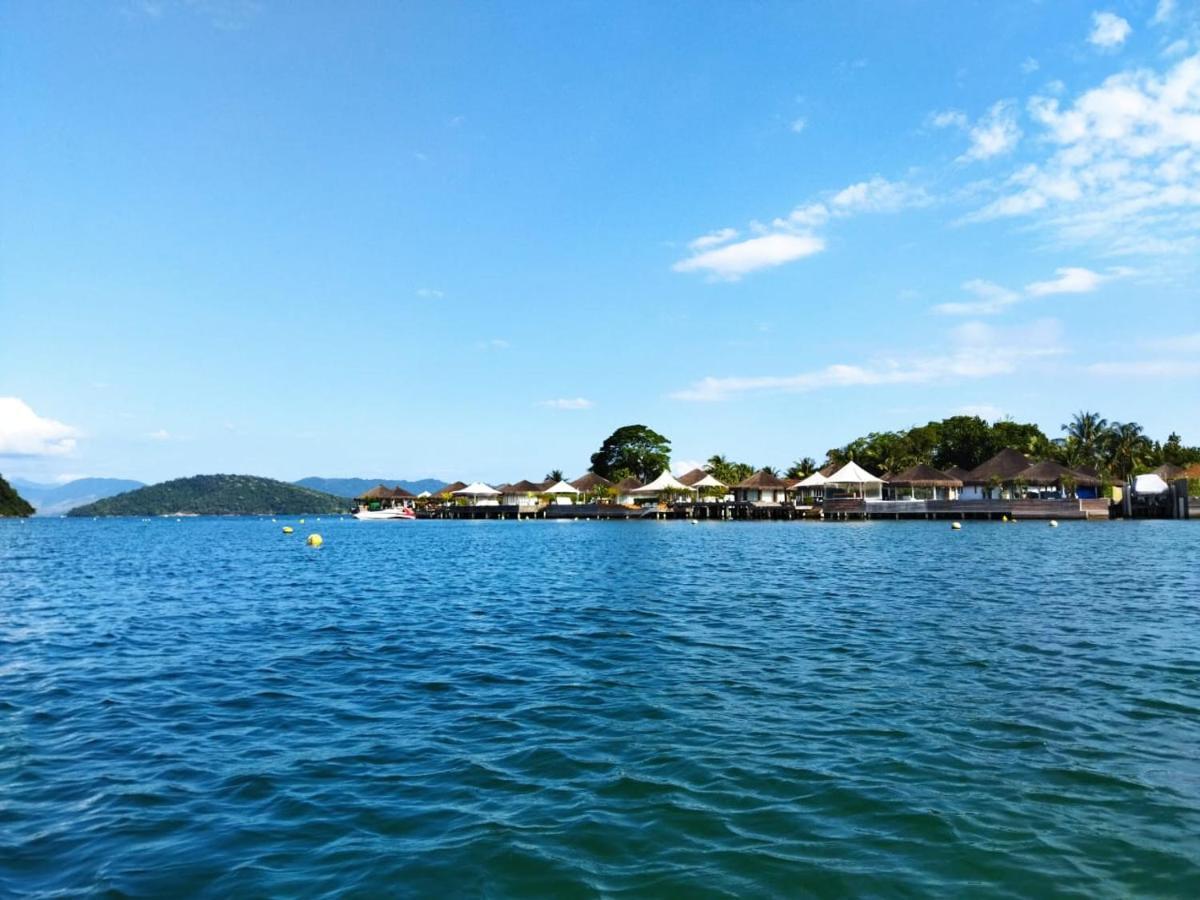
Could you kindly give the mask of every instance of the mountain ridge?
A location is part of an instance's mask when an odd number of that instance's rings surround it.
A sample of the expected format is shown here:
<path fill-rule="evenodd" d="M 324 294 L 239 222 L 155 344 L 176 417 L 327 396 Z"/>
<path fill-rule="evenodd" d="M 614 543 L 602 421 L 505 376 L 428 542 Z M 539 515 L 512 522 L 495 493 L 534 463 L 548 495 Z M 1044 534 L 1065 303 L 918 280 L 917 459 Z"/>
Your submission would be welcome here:
<path fill-rule="evenodd" d="M 88 478 L 76 479 L 61 484 L 36 482 L 24 479 L 14 478 L 11 483 L 35 509 L 35 515 L 42 516 L 63 515 L 73 508 L 146 486 L 143 482 L 130 479 L 104 478 Z"/>
<path fill-rule="evenodd" d="M 147 486 L 73 509 L 67 514 L 72 517 L 95 516 L 161 516 L 181 513 L 203 515 L 275 515 L 336 514 L 348 511 L 349 503 L 344 499 L 285 482 L 253 475 L 216 474 L 190 476 Z"/>
<path fill-rule="evenodd" d="M 399 486 L 414 494 L 419 494 L 425 491 L 436 494 L 447 483 L 436 479 L 405 480 L 401 479 L 360 478 L 328 478 L 316 476 L 310 476 L 291 483 L 299 486 L 328 493 L 338 497 L 350 499 L 360 496 L 368 490 L 382 483 L 389 487 Z"/>

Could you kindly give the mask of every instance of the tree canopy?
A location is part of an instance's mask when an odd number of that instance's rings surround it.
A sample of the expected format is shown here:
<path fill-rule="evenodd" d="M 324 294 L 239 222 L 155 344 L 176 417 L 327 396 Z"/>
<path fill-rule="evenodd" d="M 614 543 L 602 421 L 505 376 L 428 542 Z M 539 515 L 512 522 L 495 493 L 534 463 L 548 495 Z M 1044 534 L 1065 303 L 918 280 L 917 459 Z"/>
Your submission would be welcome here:
<path fill-rule="evenodd" d="M 0 476 L 0 517 L 8 516 L 27 517 L 34 514 L 34 507 L 21 497 L 17 492 L 4 478 Z"/>
<path fill-rule="evenodd" d="M 670 440 L 644 425 L 637 424 L 619 427 L 604 441 L 599 450 L 590 457 L 590 471 L 614 482 L 631 475 L 646 483 L 670 467 Z"/>

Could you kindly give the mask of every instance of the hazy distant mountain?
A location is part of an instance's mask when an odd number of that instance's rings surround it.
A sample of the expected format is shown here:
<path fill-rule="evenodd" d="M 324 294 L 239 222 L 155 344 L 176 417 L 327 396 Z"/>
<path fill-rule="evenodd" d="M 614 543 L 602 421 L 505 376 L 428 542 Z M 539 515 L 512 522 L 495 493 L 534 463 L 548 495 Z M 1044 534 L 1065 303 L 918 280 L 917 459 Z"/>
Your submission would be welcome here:
<path fill-rule="evenodd" d="M 216 474 L 192 476 L 145 487 L 74 509 L 68 514 L 72 516 L 154 516 L 187 513 L 203 515 L 292 515 L 348 512 L 350 504 L 346 500 L 321 492 L 271 479 L 253 476 Z"/>
<path fill-rule="evenodd" d="M 0 517 L 11 516 L 25 517 L 33 514 L 34 510 L 33 506 L 21 497 L 18 492 L 0 475 Z"/>
<path fill-rule="evenodd" d="M 108 478 L 81 478 L 62 484 L 46 484 L 13 478 L 12 485 L 36 508 L 36 515 L 42 516 L 61 515 L 76 507 L 142 487 L 143 483 L 135 480 Z"/>
<path fill-rule="evenodd" d="M 426 479 L 411 481 L 396 479 L 364 478 L 334 478 L 308 477 L 294 483 L 298 485 L 331 494 L 338 497 L 351 498 L 360 496 L 368 490 L 382 483 L 389 487 L 400 486 L 414 494 L 419 494 L 425 491 L 436 494 L 447 483 L 434 479 Z"/>

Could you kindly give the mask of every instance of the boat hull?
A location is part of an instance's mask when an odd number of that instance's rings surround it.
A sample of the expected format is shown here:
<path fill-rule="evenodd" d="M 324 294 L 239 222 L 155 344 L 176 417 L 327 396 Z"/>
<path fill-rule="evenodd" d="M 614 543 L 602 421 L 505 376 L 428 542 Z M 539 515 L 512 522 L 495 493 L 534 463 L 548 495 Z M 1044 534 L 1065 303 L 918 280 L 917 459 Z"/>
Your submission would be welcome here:
<path fill-rule="evenodd" d="M 415 512 L 410 508 L 401 508 L 374 510 L 359 510 L 353 513 L 355 519 L 370 521 L 395 520 L 410 521 L 415 520 Z"/>

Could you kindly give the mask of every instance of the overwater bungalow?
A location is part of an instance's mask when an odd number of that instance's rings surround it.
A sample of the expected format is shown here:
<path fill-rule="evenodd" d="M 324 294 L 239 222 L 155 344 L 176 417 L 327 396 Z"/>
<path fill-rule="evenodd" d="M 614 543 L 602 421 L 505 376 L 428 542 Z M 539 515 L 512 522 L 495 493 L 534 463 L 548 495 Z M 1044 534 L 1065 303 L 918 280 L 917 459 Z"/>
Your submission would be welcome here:
<path fill-rule="evenodd" d="M 678 480 L 668 470 L 664 470 L 657 478 L 642 486 L 631 491 L 636 502 L 657 501 L 665 496 L 695 496 L 696 491 Z"/>
<path fill-rule="evenodd" d="M 496 506 L 500 505 L 501 492 L 494 488 L 482 482 L 474 482 L 452 492 L 456 498 L 465 498 L 471 506 Z"/>
<path fill-rule="evenodd" d="M 884 500 L 957 500 L 963 486 L 962 480 L 926 464 L 919 464 L 884 478 L 883 495 Z"/>
<path fill-rule="evenodd" d="M 700 499 L 711 502 L 732 497 L 728 492 L 728 486 L 722 482 L 710 473 L 701 468 L 695 468 L 677 478 L 681 483 L 696 490 Z"/>
<path fill-rule="evenodd" d="M 811 505 L 818 499 L 823 498 L 826 478 L 820 471 L 816 471 L 802 479 L 791 488 L 794 500 L 801 505 Z"/>
<path fill-rule="evenodd" d="M 877 500 L 882 499 L 883 480 L 864 469 L 853 461 L 849 461 L 825 478 L 825 498 L 858 498 L 868 500 Z"/>
<path fill-rule="evenodd" d="M 412 494 L 401 487 L 389 488 L 381 484 L 370 489 L 354 500 L 360 507 L 371 510 L 389 509 L 404 506 L 411 506 L 416 498 Z"/>
<path fill-rule="evenodd" d="M 501 487 L 501 504 L 509 506 L 516 506 L 520 508 L 532 509 L 540 506 L 543 483 L 535 483 L 524 479 L 515 483 L 505 485 Z"/>
<path fill-rule="evenodd" d="M 946 475 L 965 483 L 966 479 L 969 474 L 968 470 L 966 470 L 956 465 L 952 465 L 942 470 Z"/>
<path fill-rule="evenodd" d="M 788 500 L 788 486 L 786 482 L 765 468 L 743 480 L 733 487 L 734 500 L 738 503 L 773 504 L 780 504 Z"/>
<path fill-rule="evenodd" d="M 551 497 L 551 502 L 557 505 L 571 505 L 577 503 L 580 493 L 580 491 L 572 485 L 562 480 L 545 487 L 542 493 Z"/>
<path fill-rule="evenodd" d="M 571 486 L 575 487 L 583 497 L 591 499 L 600 498 L 607 499 L 609 493 L 608 489 L 613 488 L 613 483 L 607 479 L 593 472 L 589 471 L 582 476 L 570 482 Z"/>
<path fill-rule="evenodd" d="M 1020 474 L 1031 466 L 1031 462 L 1024 454 L 1012 449 L 1003 449 L 968 473 L 962 480 L 964 484 L 960 499 L 967 501 L 972 500 L 993 499 L 991 495 L 996 492 L 996 499 L 1012 499 L 1015 491 L 1015 482 Z"/>
<path fill-rule="evenodd" d="M 641 481 L 635 477 L 629 476 L 617 482 L 613 486 L 616 491 L 616 503 L 627 506 L 636 504 L 638 497 L 635 492 L 643 487 Z"/>
<path fill-rule="evenodd" d="M 1014 479 L 1014 483 L 1025 485 L 1024 493 L 1028 497 L 1044 499 L 1049 498 L 1068 498 L 1091 499 L 1097 497 L 1101 482 L 1099 478 L 1069 468 L 1051 460 L 1046 460 L 1032 465 L 1018 474 Z"/>

